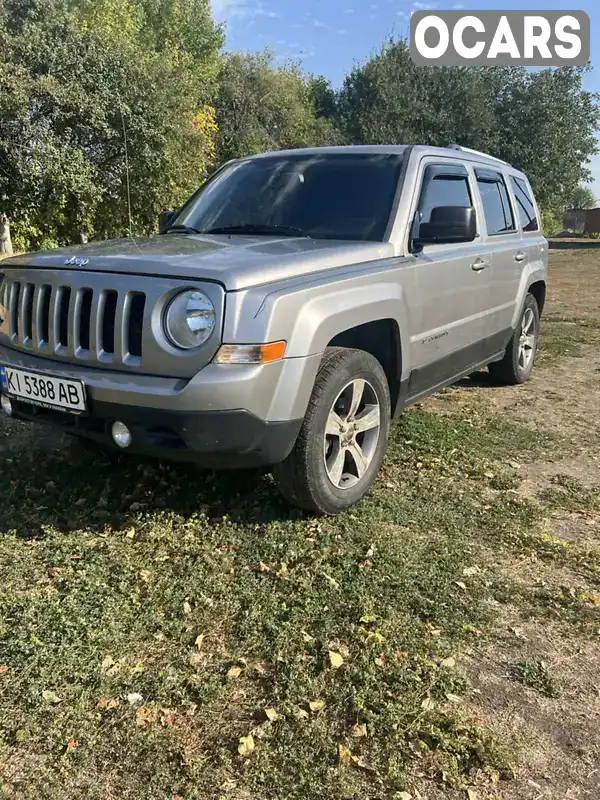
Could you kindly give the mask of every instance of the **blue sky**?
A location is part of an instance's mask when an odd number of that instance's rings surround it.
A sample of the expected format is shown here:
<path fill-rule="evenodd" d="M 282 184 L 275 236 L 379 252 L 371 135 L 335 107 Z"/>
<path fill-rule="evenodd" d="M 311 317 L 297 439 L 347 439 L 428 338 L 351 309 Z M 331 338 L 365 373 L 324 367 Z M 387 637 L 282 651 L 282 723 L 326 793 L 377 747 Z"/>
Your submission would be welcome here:
<path fill-rule="evenodd" d="M 563 0 L 530 0 L 525 5 L 517 0 L 462 0 L 442 0 L 427 2 L 408 0 L 212 0 L 215 16 L 226 24 L 228 48 L 236 50 L 260 50 L 269 47 L 282 59 L 290 57 L 301 61 L 305 70 L 326 76 L 336 87 L 340 86 L 345 75 L 355 63 L 363 61 L 378 49 L 385 37 L 390 35 L 407 36 L 411 12 L 423 9 L 547 9 L 564 9 L 569 7 L 587 11 L 592 23 L 592 63 L 598 66 L 586 81 L 588 90 L 600 91 L 600 5 L 592 0 L 578 0 L 577 4 Z M 592 167 L 596 181 L 593 188 L 600 198 L 600 155 L 593 160 Z"/>

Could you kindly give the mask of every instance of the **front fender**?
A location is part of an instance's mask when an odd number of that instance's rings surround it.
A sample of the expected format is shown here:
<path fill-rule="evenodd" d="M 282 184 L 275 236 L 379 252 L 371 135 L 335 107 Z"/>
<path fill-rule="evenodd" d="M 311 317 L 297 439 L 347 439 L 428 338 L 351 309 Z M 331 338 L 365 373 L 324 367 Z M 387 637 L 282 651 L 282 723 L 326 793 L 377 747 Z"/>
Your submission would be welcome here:
<path fill-rule="evenodd" d="M 259 287 L 227 295 L 223 341 L 227 343 L 248 343 L 287 340 L 285 360 L 319 356 L 336 336 L 359 325 L 383 319 L 392 319 L 398 326 L 400 338 L 402 378 L 410 373 L 410 333 L 413 328 L 412 313 L 407 298 L 414 296 L 414 266 L 409 260 L 396 260 L 368 268 L 348 268 L 342 273 L 314 276 L 283 284 Z M 320 359 L 311 358 L 307 361 L 314 373 L 304 375 L 301 384 L 296 389 L 295 409 L 301 408 L 304 414 L 311 393 Z"/>

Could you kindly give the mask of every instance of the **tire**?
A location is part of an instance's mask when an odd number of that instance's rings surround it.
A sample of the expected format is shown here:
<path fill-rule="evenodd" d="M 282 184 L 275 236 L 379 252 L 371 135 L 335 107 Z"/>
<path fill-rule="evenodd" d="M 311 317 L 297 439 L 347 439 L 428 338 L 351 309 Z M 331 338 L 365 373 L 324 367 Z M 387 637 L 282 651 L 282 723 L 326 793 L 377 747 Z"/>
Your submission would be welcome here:
<path fill-rule="evenodd" d="M 521 384 L 528 380 L 532 372 L 539 343 L 540 327 L 540 320 L 539 309 L 535 297 L 531 294 L 527 294 L 522 312 L 512 338 L 502 360 L 488 365 L 489 372 L 494 381 L 504 384 L 511 385 Z M 526 333 L 529 343 L 528 348 L 523 338 Z M 525 346 L 522 351 L 522 342 Z"/>
<path fill-rule="evenodd" d="M 349 348 L 331 347 L 326 350 L 319 369 L 303 423 L 293 450 L 287 458 L 273 468 L 273 477 L 282 496 L 293 505 L 319 515 L 335 515 L 352 506 L 362 499 L 372 486 L 380 469 L 386 450 L 391 416 L 389 386 L 383 368 L 373 356 L 363 351 Z M 353 406 L 360 394 L 360 402 L 353 410 Z"/>

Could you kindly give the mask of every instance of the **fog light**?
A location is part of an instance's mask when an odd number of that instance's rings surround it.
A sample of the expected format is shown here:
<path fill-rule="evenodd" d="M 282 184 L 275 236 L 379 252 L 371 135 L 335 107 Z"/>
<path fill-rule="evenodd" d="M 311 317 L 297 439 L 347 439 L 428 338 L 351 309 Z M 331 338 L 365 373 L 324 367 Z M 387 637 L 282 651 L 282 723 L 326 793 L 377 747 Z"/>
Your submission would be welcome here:
<path fill-rule="evenodd" d="M 1 395 L 1 405 L 2 409 L 7 416 L 11 417 L 13 414 L 13 407 L 10 398 L 5 395 Z"/>
<path fill-rule="evenodd" d="M 111 432 L 113 440 L 117 446 L 124 449 L 130 446 L 132 441 L 132 436 L 130 431 L 125 424 L 119 421 L 115 421 L 112 426 Z"/>

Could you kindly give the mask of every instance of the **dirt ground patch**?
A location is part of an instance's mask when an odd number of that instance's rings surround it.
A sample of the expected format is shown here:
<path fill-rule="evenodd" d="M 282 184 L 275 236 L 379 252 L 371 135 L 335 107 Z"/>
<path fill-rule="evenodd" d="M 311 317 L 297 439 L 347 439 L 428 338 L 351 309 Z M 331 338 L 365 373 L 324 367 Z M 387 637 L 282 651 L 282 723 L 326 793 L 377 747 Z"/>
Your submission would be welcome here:
<path fill-rule="evenodd" d="M 522 606 L 504 610 L 502 641 L 471 657 L 469 666 L 482 693 L 479 709 L 483 717 L 510 738 L 518 738 L 523 744 L 524 761 L 514 780 L 489 793 L 508 800 L 556 800 L 600 797 L 600 624 L 583 624 L 590 637 L 573 636 L 563 622 L 554 621 L 570 598 L 591 597 L 591 605 L 600 605 L 600 575 L 582 577 L 576 566 L 566 566 L 562 560 L 541 562 L 533 552 L 526 559 L 498 564 L 501 573 L 528 594 L 535 593 L 559 601 L 557 606 L 549 602 L 543 610 L 524 612 Z M 557 435 L 564 442 L 549 459 L 523 460 L 518 466 L 518 494 L 547 508 L 547 537 L 582 554 L 600 552 L 600 507 L 594 499 L 600 488 L 600 347 L 579 341 L 575 353 L 569 354 L 573 331 L 593 333 L 600 320 L 600 251 L 572 250 L 551 253 L 551 280 L 543 326 L 543 335 L 563 344 L 566 353 L 542 357 L 531 381 L 523 387 L 493 387 L 484 372 L 427 401 L 431 407 L 444 413 L 461 405 L 465 411 L 484 408 Z M 507 677 L 510 663 L 543 663 L 562 688 L 558 698 L 549 699 Z M 557 483 L 570 489 L 557 498 L 551 494 Z"/>

